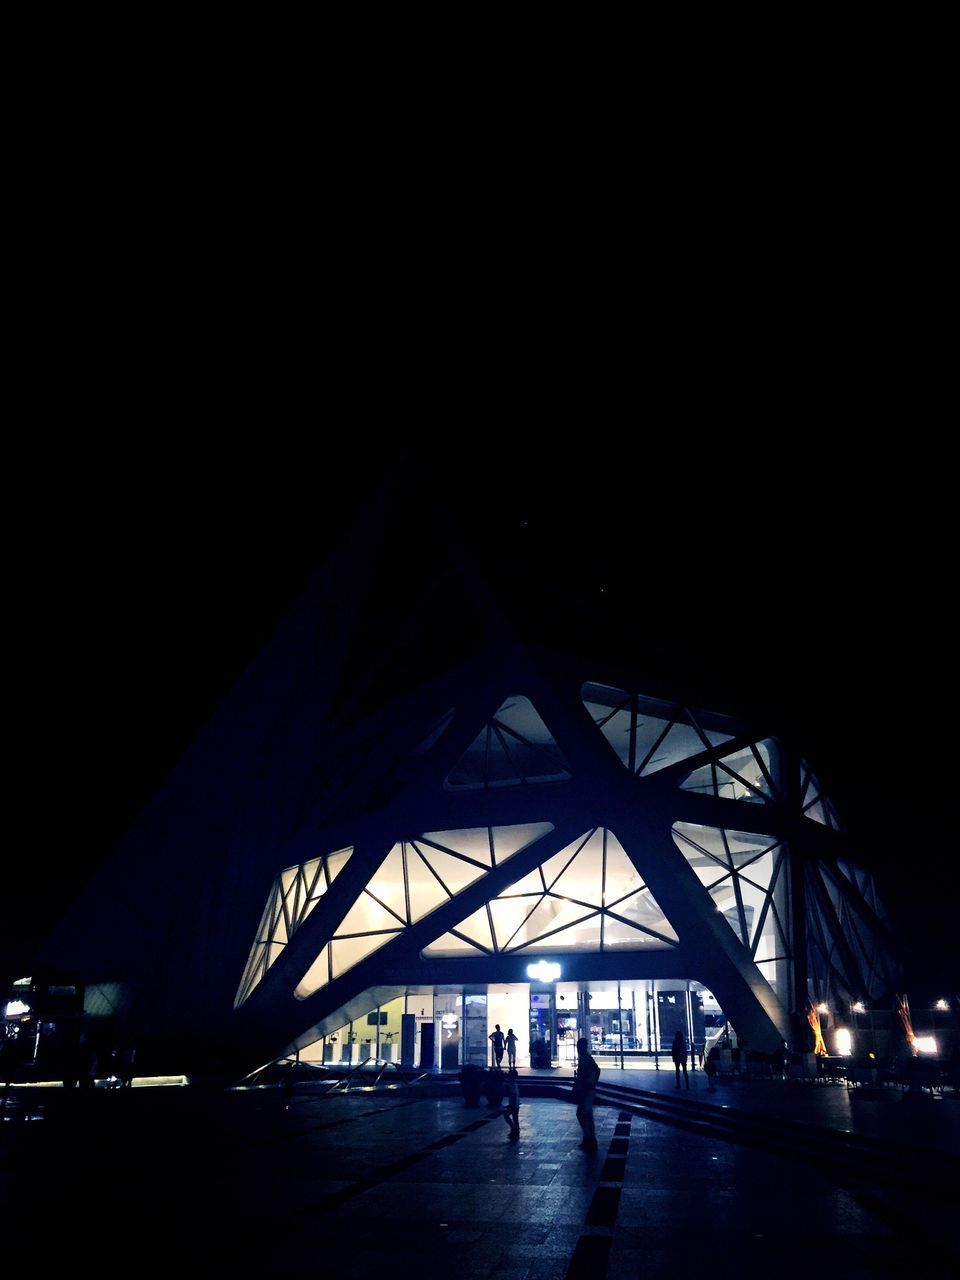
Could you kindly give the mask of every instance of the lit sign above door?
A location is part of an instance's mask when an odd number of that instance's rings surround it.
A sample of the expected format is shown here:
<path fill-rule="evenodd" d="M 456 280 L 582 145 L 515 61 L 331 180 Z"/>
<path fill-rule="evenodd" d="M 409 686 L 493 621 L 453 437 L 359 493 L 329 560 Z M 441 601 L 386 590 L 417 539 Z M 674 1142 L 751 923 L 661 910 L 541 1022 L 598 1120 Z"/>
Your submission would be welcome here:
<path fill-rule="evenodd" d="M 526 970 L 528 978 L 545 983 L 559 981 L 561 974 L 561 967 L 558 963 L 548 962 L 542 960 L 534 964 L 528 965 Z"/>

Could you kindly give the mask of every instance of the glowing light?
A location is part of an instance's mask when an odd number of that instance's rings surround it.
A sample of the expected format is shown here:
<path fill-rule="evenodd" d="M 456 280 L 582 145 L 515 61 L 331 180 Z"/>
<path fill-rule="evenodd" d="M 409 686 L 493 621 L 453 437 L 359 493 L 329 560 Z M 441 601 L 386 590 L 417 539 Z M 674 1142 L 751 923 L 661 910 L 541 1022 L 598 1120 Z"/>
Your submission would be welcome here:
<path fill-rule="evenodd" d="M 861 1001 L 855 1001 L 851 1007 L 853 1012 L 860 1013 L 865 1012 L 865 1004 Z"/>
<path fill-rule="evenodd" d="M 829 1012 L 828 1005 L 822 1002 L 817 1005 L 817 1012 L 821 1013 L 821 1014 Z"/>
<path fill-rule="evenodd" d="M 852 1056 L 852 1036 L 850 1031 L 845 1028 L 838 1028 L 835 1033 L 836 1039 L 837 1052 L 839 1056 Z"/>
<path fill-rule="evenodd" d="M 938 999 L 935 1004 L 935 1007 L 937 1010 L 944 1011 L 948 1010 L 949 1006 L 947 1000 L 943 999 Z"/>
<path fill-rule="evenodd" d="M 546 983 L 558 981 L 561 975 L 561 966 L 557 963 L 541 961 L 527 966 L 527 976 L 532 979 Z"/>
<path fill-rule="evenodd" d="M 819 1012 L 819 1008 L 814 1008 L 808 1002 L 807 1011 L 807 1020 L 814 1034 L 814 1046 L 813 1050 L 814 1054 L 822 1056 L 827 1056 L 827 1049 L 823 1038 Z"/>
<path fill-rule="evenodd" d="M 15 1017 L 30 1012 L 30 1006 L 19 1000 L 11 1000 L 6 1004 L 4 1012 L 6 1017 Z"/>
<path fill-rule="evenodd" d="M 931 1035 L 922 1035 L 914 1037 L 914 1046 L 918 1053 L 937 1054 L 938 1050 L 935 1037 Z"/>

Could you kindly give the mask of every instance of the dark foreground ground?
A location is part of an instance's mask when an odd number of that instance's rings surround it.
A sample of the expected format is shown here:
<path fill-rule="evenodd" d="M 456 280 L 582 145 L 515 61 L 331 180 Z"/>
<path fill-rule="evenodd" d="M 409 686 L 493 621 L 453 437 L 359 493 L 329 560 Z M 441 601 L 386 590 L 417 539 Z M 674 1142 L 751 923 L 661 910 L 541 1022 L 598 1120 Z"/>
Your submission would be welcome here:
<path fill-rule="evenodd" d="M 959 1187 L 948 1174 L 898 1182 L 818 1168 L 816 1159 L 792 1157 L 789 1141 L 777 1152 L 601 1105 L 595 1110 L 600 1151 L 592 1156 L 579 1150 L 580 1131 L 570 1103 L 546 1097 L 521 1101 L 522 1141 L 510 1144 L 498 1111 L 466 1107 L 462 1099 L 393 1091 L 325 1098 L 303 1091 L 286 1105 L 276 1089 L 218 1094 L 171 1088 L 79 1094 L 54 1091 L 30 1106 L 23 1097 L 0 1130 L 0 1241 L 7 1274 L 47 1274 L 67 1267 L 99 1276 L 208 1272 L 230 1276 L 334 1275 L 349 1280 L 405 1276 L 497 1277 L 501 1280 L 617 1280 L 628 1277 L 864 1277 L 956 1274 Z M 960 1102 L 927 1096 L 883 1102 L 900 1145 L 913 1130 L 923 1141 L 949 1147 L 942 1135 L 957 1131 Z M 810 1092 L 767 1092 L 770 1111 L 840 1108 L 840 1101 L 813 1102 Z M 896 1174 L 898 1145 L 890 1145 L 888 1171 Z"/>

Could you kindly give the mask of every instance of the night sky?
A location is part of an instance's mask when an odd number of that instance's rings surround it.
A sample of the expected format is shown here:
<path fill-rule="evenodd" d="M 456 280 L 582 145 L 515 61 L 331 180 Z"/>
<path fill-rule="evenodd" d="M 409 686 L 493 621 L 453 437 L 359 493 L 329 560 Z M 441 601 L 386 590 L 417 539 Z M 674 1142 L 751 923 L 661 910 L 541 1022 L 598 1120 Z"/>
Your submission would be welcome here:
<path fill-rule="evenodd" d="M 565 613 L 596 614 L 599 629 L 651 670 L 685 675 L 718 710 L 740 706 L 800 741 L 841 814 L 878 870 L 885 899 L 908 944 L 908 988 L 914 1001 L 959 984 L 953 936 L 957 918 L 953 882 L 935 879 L 948 863 L 951 798 L 946 703 L 953 660 L 947 612 L 953 590 L 941 553 L 948 521 L 930 461 L 868 435 L 812 429 L 803 413 L 786 413 L 777 432 L 756 414 L 729 413 L 714 429 L 691 428 L 688 413 L 560 415 L 507 431 L 481 413 L 463 410 L 464 423 L 410 437 L 342 422 L 321 431 L 219 446 L 151 429 L 130 446 L 79 444 L 25 473 L 28 504 L 13 567 L 14 810 L 26 819 L 10 846 L 1 968 L 20 968 L 64 904 L 124 831 L 321 562 L 341 529 L 385 477 L 401 473 L 410 484 L 409 519 L 431 485 L 446 492 L 494 573 L 500 565 L 508 588 L 552 611 L 561 643 Z"/>

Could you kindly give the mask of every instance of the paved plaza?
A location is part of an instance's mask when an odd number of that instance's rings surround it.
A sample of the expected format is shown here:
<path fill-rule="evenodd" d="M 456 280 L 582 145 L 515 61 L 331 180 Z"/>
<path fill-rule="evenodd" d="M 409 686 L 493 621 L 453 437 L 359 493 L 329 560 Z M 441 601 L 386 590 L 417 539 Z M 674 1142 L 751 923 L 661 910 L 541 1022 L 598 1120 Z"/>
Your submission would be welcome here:
<path fill-rule="evenodd" d="M 956 1267 L 955 1185 L 942 1175 L 914 1188 L 844 1176 L 789 1154 L 693 1131 L 681 1122 L 651 1119 L 614 1105 L 595 1108 L 600 1151 L 584 1154 L 573 1105 L 554 1097 L 521 1098 L 521 1142 L 511 1144 L 500 1114 L 484 1105 L 468 1108 L 460 1095 L 422 1096 L 416 1091 L 382 1090 L 325 1098 L 303 1088 L 286 1101 L 277 1088 L 217 1093 L 170 1088 L 37 1094 L 15 1100 L 18 1114 L 3 1125 L 0 1152 L 5 1258 L 21 1257 L 45 1275 L 54 1264 L 126 1272 L 198 1266 L 233 1276 L 309 1274 L 364 1280 L 408 1273 L 515 1280 L 618 1279 L 642 1275 L 724 1277 L 828 1275 L 850 1280 L 934 1269 L 939 1277 Z M 780 1083 L 730 1085 L 709 1096 L 699 1074 L 689 1094 L 690 1109 L 720 1103 L 742 1112 L 833 1128 L 885 1134 L 894 1170 L 900 1149 L 928 1150 L 934 1164 L 957 1150 L 960 1103 L 929 1095 L 852 1099 L 848 1089 Z M 673 1098 L 673 1073 L 643 1073 L 638 1087 Z M 625 1083 L 632 1073 L 607 1072 L 610 1083 Z"/>

